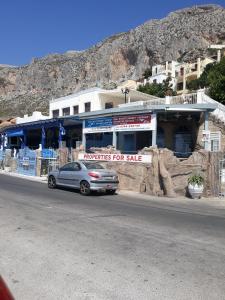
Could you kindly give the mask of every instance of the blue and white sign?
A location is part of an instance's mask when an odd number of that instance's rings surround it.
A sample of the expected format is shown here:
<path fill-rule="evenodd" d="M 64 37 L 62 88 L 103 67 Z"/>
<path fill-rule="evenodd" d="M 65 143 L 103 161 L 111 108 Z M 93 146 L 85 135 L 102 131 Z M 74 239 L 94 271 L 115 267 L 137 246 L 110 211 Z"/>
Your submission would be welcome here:
<path fill-rule="evenodd" d="M 42 149 L 42 158 L 48 159 L 49 158 L 56 158 L 57 156 L 56 150 L 55 152 L 53 149 Z"/>
<path fill-rule="evenodd" d="M 105 118 L 100 118 L 85 120 L 85 127 L 83 130 L 84 133 L 91 133 L 108 132 L 113 131 L 113 121 L 112 117 L 103 117 Z"/>
<path fill-rule="evenodd" d="M 106 117 L 93 119 L 85 120 L 85 128 L 83 129 L 83 133 L 92 133 L 109 132 L 134 131 L 149 131 L 156 130 L 156 115 L 154 114 L 139 114 L 135 115 L 127 115 L 110 117 Z"/>

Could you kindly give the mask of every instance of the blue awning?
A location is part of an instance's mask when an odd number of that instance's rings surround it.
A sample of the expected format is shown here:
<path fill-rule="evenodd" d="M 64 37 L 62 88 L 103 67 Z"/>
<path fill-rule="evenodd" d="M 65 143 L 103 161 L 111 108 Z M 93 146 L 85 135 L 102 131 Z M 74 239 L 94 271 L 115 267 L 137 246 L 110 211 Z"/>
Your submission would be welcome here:
<path fill-rule="evenodd" d="M 8 137 L 12 137 L 23 136 L 24 135 L 24 131 L 20 129 L 16 129 L 18 130 L 14 129 L 16 130 L 6 132 Z"/>

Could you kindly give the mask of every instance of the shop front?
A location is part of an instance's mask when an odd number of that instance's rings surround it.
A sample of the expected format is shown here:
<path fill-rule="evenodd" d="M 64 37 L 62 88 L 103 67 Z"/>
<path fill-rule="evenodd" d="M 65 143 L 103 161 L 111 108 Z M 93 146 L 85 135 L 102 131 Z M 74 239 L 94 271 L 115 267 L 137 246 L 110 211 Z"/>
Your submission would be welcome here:
<path fill-rule="evenodd" d="M 92 119 L 87 119 L 84 121 L 83 134 L 83 143 L 87 152 L 91 152 L 91 147 L 106 147 L 110 145 L 121 151 L 121 153 L 134 154 L 145 147 L 155 145 L 156 125 L 156 115 L 151 113 L 144 113 L 146 114 L 124 115 L 104 117 Z"/>

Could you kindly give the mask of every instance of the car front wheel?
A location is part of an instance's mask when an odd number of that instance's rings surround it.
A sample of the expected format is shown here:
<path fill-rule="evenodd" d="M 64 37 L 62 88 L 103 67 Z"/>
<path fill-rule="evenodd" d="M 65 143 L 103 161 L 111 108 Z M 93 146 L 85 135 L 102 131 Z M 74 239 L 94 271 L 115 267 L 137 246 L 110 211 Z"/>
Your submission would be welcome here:
<path fill-rule="evenodd" d="M 56 188 L 56 180 L 54 176 L 49 176 L 48 181 L 48 186 L 51 190 L 52 189 Z"/>
<path fill-rule="evenodd" d="M 86 181 L 82 181 L 80 184 L 80 192 L 81 194 L 86 196 L 90 194 L 91 192 L 90 188 L 90 184 Z"/>

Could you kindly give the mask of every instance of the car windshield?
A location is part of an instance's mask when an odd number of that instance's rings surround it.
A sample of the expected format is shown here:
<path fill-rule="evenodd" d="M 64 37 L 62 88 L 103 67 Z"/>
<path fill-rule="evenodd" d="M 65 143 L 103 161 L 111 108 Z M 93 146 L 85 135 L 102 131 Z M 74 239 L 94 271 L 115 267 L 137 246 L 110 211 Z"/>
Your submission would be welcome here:
<path fill-rule="evenodd" d="M 104 169 L 104 167 L 98 163 L 92 162 L 83 162 L 83 163 L 87 169 Z"/>

